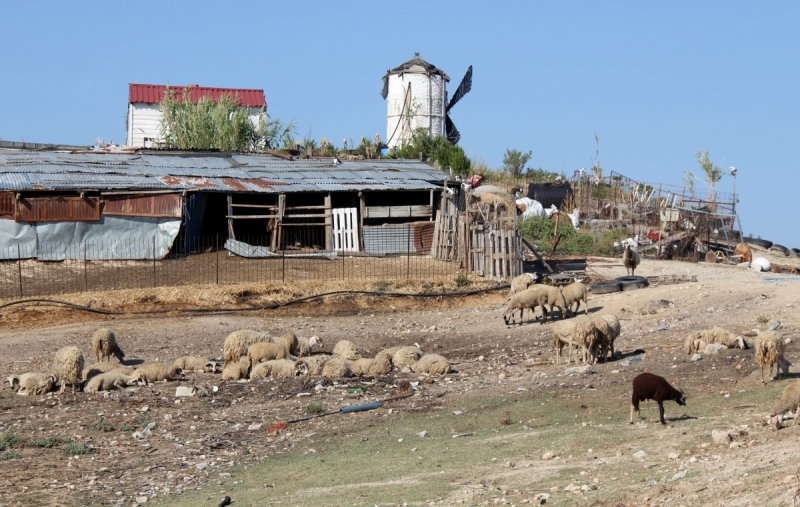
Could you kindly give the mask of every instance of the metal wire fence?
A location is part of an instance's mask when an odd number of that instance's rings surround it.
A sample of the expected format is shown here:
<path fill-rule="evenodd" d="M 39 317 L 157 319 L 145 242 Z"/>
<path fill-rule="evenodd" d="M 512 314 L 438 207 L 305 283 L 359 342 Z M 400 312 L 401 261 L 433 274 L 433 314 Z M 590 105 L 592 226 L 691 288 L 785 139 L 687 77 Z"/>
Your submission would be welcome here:
<path fill-rule="evenodd" d="M 76 243 L 49 243 L 11 247 L 0 251 L 0 297 L 7 298 L 41 296 L 86 291 L 101 291 L 195 284 L 223 284 L 281 282 L 287 283 L 300 280 L 349 280 L 366 279 L 391 281 L 401 279 L 452 279 L 459 271 L 459 264 L 433 259 L 430 255 L 434 227 L 432 222 L 367 228 L 350 251 L 320 250 L 317 231 L 311 231 L 306 238 L 298 232 L 293 233 L 290 244 L 281 241 L 281 248 L 270 249 L 271 236 L 238 237 L 235 242 L 218 235 L 134 240 L 87 241 Z"/>

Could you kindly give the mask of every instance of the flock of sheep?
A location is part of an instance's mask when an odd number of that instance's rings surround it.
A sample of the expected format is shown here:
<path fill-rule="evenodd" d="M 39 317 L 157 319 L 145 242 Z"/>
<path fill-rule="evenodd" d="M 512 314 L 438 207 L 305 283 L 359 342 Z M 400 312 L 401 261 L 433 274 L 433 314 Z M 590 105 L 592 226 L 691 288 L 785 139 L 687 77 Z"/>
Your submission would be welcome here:
<path fill-rule="evenodd" d="M 587 286 L 580 282 L 575 282 L 562 288 L 546 285 L 534 285 L 538 278 L 529 274 L 524 274 L 512 280 L 507 309 L 503 315 L 506 325 L 513 321 L 518 310 L 521 324 L 524 310 L 528 309 L 536 317 L 535 308 L 542 307 L 542 323 L 546 322 L 548 313 L 552 314 L 557 307 L 564 318 L 551 326 L 552 340 L 556 355 L 556 363 L 560 364 L 564 346 L 569 350 L 567 364 L 571 363 L 573 350 L 578 350 L 582 362 L 587 365 L 606 360 L 608 352 L 614 357 L 614 340 L 620 336 L 621 328 L 618 318 L 612 314 L 604 314 L 588 318 Z M 685 406 L 685 395 L 670 385 L 664 378 L 646 372 L 634 378 L 630 422 L 633 422 L 634 412 L 638 415 L 640 401 L 653 400 L 658 403 L 661 423 L 665 425 L 663 403 L 669 399 Z M 774 366 L 776 375 L 788 374 L 790 363 L 784 356 L 785 342 L 776 330 L 759 333 L 755 342 L 755 359 L 761 370 L 761 380 L 765 382 L 763 369 L 767 366 L 770 377 Z M 743 338 L 719 327 L 689 333 L 684 342 L 684 352 L 689 355 L 704 351 L 710 344 L 722 347 L 747 349 L 748 345 Z M 785 389 L 780 402 L 771 416 L 772 425 L 779 429 L 783 413 L 796 409 L 794 425 L 800 417 L 800 379 Z M 578 313 L 582 301 L 586 317 L 580 320 L 566 320 L 573 314 Z"/>
<path fill-rule="evenodd" d="M 222 364 L 206 357 L 190 356 L 179 357 L 171 364 L 155 362 L 141 364 L 135 367 L 123 365 L 125 354 L 117 343 L 113 330 L 100 329 L 92 336 L 92 346 L 97 363 L 85 367 L 83 355 L 76 346 L 64 346 L 56 352 L 50 374 L 30 373 L 9 376 L 5 381 L 20 395 L 44 395 L 60 384 L 61 393 L 70 384 L 73 394 L 77 388 L 89 393 L 119 389 L 134 385 L 143 385 L 184 377 L 187 372 L 221 373 L 222 380 L 281 378 L 297 376 L 321 376 L 327 378 L 341 378 L 355 376 L 382 376 L 394 370 L 430 375 L 442 375 L 451 372 L 450 362 L 439 354 L 427 354 L 418 346 L 394 347 L 380 351 L 375 357 L 364 357 L 352 342 L 345 340 L 337 342 L 331 354 L 311 354 L 313 349 L 323 347 L 323 340 L 316 336 L 300 338 L 290 331 L 276 338 L 268 334 L 250 330 L 233 331 L 224 341 Z M 113 356 L 119 362 L 111 362 Z"/>

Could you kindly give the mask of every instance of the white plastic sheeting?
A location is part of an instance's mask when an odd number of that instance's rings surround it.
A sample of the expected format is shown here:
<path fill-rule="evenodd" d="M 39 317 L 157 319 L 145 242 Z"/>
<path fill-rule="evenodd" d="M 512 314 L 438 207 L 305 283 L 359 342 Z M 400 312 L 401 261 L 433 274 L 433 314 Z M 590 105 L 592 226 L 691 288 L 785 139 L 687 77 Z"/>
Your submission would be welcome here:
<path fill-rule="evenodd" d="M 168 254 L 180 229 L 181 220 L 160 218 L 108 216 L 104 215 L 97 222 L 45 222 L 33 224 L 19 223 L 9 220 L 0 220 L 0 259 L 33 258 L 50 261 L 70 259 L 83 260 L 126 260 L 162 258 Z"/>
<path fill-rule="evenodd" d="M 237 240 L 227 239 L 223 247 L 234 255 L 249 258 L 281 258 L 285 255 L 269 251 L 268 247 L 251 245 Z M 317 253 L 308 253 L 286 254 L 285 258 L 316 258 L 334 260 L 337 256 L 337 252 L 321 252 Z"/>
<path fill-rule="evenodd" d="M 516 203 L 518 207 L 524 207 L 521 217 L 523 219 L 527 219 L 535 217 L 540 217 L 545 216 L 545 213 L 543 207 L 539 202 L 534 200 L 527 197 L 522 197 L 524 198 L 517 199 Z"/>

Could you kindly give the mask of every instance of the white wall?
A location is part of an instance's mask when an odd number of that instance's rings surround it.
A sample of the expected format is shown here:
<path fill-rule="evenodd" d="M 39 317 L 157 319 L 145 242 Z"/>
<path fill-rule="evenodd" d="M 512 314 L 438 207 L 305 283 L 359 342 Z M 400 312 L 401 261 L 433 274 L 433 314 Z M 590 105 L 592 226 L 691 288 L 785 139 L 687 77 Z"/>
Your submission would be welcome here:
<path fill-rule="evenodd" d="M 389 148 L 396 147 L 409 140 L 412 132 L 416 129 L 421 127 L 429 130 L 432 135 L 445 135 L 445 82 L 442 76 L 438 75 L 428 76 L 424 74 L 416 74 L 407 73 L 400 75 L 390 74 L 387 98 L 387 133 L 386 138 Z M 404 116 L 404 102 L 412 115 L 410 125 Z M 409 84 L 411 87 L 410 104 L 407 103 L 406 95 Z"/>
<path fill-rule="evenodd" d="M 157 104 L 150 104 L 138 102 L 129 104 L 128 121 L 128 129 L 126 145 L 133 147 L 157 147 L 157 142 L 161 142 L 161 125 L 162 115 Z M 258 123 L 258 116 L 260 112 L 260 108 L 250 108 L 250 119 L 256 126 Z"/>

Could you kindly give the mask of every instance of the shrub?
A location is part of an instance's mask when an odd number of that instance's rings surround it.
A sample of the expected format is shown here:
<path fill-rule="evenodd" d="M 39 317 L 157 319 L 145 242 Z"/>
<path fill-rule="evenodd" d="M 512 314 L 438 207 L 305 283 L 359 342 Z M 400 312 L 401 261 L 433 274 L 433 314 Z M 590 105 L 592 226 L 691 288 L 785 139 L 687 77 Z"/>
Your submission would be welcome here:
<path fill-rule="evenodd" d="M 0 438 L 0 451 L 6 451 L 10 447 L 14 446 L 22 442 L 23 440 L 22 438 L 9 432 L 4 432 Z"/>
<path fill-rule="evenodd" d="M 5 452 L 0 453 L 0 461 L 2 461 L 19 458 L 21 454 L 11 451 L 3 451 Z"/>
<path fill-rule="evenodd" d="M 305 408 L 305 413 L 309 415 L 319 414 L 322 413 L 323 408 L 321 403 L 319 402 L 310 402 Z"/>
<path fill-rule="evenodd" d="M 66 443 L 66 441 L 62 441 L 60 437 L 54 435 L 49 437 L 37 439 L 35 442 L 38 447 L 47 448 L 51 448 L 56 446 L 62 443 Z"/>
<path fill-rule="evenodd" d="M 87 445 L 83 443 L 79 442 L 72 442 L 68 443 L 62 447 L 63 451 L 67 454 L 76 455 L 82 455 L 89 454 L 94 451 Z"/>
<path fill-rule="evenodd" d="M 456 276 L 455 281 L 455 282 L 458 287 L 464 287 L 469 285 L 470 281 L 466 272 L 461 272 Z"/>

